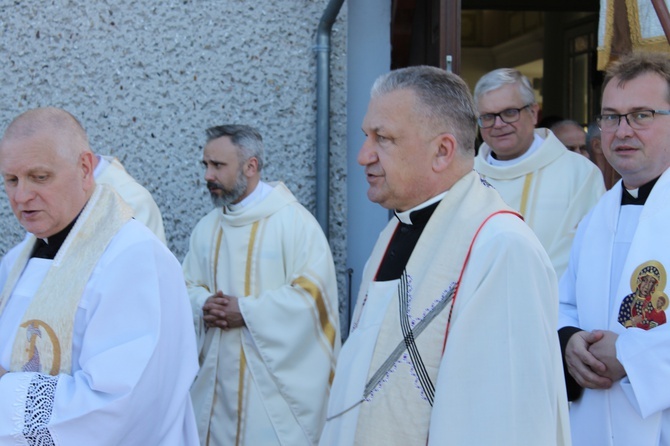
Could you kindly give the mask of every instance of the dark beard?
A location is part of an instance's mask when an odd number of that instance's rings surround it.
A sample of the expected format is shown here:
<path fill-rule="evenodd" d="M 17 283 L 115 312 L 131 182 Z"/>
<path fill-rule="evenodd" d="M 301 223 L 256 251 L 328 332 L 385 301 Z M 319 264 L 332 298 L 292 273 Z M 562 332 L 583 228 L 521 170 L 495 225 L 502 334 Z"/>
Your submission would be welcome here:
<path fill-rule="evenodd" d="M 241 172 L 238 175 L 236 182 L 232 189 L 227 189 L 219 183 L 213 182 L 207 182 L 207 186 L 213 203 L 216 208 L 227 206 L 236 202 L 246 192 L 248 180 Z M 217 190 L 221 192 L 217 194 Z"/>

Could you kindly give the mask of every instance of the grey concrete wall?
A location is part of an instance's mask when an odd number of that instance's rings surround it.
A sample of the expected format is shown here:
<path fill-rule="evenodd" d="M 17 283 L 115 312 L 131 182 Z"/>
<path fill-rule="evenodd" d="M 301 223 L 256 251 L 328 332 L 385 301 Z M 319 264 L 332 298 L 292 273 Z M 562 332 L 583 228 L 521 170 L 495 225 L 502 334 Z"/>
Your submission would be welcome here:
<path fill-rule="evenodd" d="M 0 0 L 0 126 L 3 130 L 13 117 L 28 109 L 41 106 L 56 106 L 65 108 L 79 118 L 86 129 L 95 152 L 117 156 L 133 176 L 150 190 L 163 213 L 169 246 L 181 261 L 188 247 L 188 238 L 195 223 L 211 208 L 200 165 L 205 127 L 225 123 L 248 123 L 260 129 L 266 143 L 267 157 L 264 180 L 283 180 L 310 212 L 315 210 L 315 31 L 328 0 L 173 0 L 163 1 L 107 0 Z M 346 4 L 333 28 L 331 119 L 331 243 L 342 284 L 346 252 Z M 23 231 L 14 219 L 3 191 L 0 201 L 0 256 L 23 237 Z"/>

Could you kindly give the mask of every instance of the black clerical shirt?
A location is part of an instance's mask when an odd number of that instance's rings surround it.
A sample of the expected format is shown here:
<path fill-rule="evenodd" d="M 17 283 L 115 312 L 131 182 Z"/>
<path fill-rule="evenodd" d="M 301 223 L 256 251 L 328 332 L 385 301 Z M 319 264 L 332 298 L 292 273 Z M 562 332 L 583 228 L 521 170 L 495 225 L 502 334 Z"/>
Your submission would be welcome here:
<path fill-rule="evenodd" d="M 57 253 L 76 221 L 76 219 L 59 232 L 47 238 L 47 242 L 40 238 L 38 238 L 30 258 L 54 259 Z"/>
<path fill-rule="evenodd" d="M 623 190 L 621 200 L 621 205 L 644 205 L 653 187 L 657 181 L 661 177 L 658 177 L 643 185 L 638 188 L 638 196 L 634 198 L 627 189 L 623 186 L 623 182 L 621 183 Z"/>
<path fill-rule="evenodd" d="M 393 234 L 376 275 L 375 281 L 385 281 L 399 279 L 422 232 L 439 203 L 439 201 L 424 208 L 411 212 L 410 217 L 412 224 L 406 224 L 401 221 Z"/>

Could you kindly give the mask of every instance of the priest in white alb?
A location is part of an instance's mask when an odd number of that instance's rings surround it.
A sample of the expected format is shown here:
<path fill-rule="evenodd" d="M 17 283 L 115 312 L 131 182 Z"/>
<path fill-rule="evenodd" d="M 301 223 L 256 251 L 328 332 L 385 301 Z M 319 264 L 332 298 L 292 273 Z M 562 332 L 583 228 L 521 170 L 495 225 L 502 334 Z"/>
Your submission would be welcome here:
<path fill-rule="evenodd" d="M 662 53 L 635 53 L 620 59 L 608 69 L 605 77 L 601 113 L 597 120 L 601 130 L 602 150 L 608 161 L 622 177 L 604 196 L 580 224 L 571 253 L 569 266 L 560 283 L 559 334 L 564 354 L 566 381 L 569 395 L 573 445 L 578 446 L 658 446 L 670 444 L 670 394 L 667 390 L 670 379 L 670 327 L 667 323 L 668 299 L 668 273 L 670 269 L 670 239 L 668 235 L 670 180 L 670 56 Z"/>
<path fill-rule="evenodd" d="M 0 143 L 0 169 L 12 210 L 28 234 L 24 240 L 5 255 L 0 266 L 0 445 L 94 445 L 98 446 L 197 445 L 198 439 L 189 389 L 197 371 L 196 344 L 188 314 L 188 299 L 179 264 L 163 243 L 142 224 L 132 218 L 132 209 L 109 187 L 94 183 L 92 154 L 84 130 L 70 114 L 57 108 L 42 108 L 25 112 L 10 123 Z"/>

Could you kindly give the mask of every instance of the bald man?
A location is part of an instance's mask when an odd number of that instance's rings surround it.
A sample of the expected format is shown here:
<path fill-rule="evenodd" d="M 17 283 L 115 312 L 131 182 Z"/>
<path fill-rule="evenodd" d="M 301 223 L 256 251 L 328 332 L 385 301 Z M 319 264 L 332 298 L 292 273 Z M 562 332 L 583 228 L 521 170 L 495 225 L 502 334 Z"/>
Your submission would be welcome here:
<path fill-rule="evenodd" d="M 178 261 L 150 230 L 132 218 L 132 210 L 109 186 L 95 184 L 93 173 L 93 159 L 84 130 L 70 114 L 54 107 L 27 111 L 11 122 L 0 142 L 0 170 L 13 213 L 29 235 L 4 256 L 0 268 L 0 444 L 197 445 L 198 441 L 189 390 L 197 370 L 195 343 L 187 296 Z"/>
<path fill-rule="evenodd" d="M 586 140 L 587 135 L 582 125 L 573 120 L 562 120 L 552 125 L 550 129 L 558 139 L 569 150 L 591 159 Z"/>

